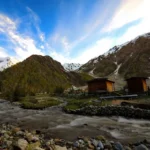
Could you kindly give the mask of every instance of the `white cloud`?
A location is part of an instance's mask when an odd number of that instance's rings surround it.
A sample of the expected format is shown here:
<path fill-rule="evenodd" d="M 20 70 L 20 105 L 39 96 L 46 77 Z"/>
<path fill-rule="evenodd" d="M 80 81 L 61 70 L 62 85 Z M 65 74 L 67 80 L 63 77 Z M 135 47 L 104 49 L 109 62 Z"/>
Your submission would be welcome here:
<path fill-rule="evenodd" d="M 143 10 L 143 14 L 144 14 L 142 19 L 141 22 L 133 26 L 129 27 L 125 33 L 120 37 L 117 39 L 116 40 L 116 44 L 121 44 L 131 40 L 142 34 L 150 32 L 150 16 L 149 18 L 150 11 L 149 7 L 150 5 L 150 1 L 148 0 L 144 0 L 144 4 L 143 5 L 145 9 Z"/>
<path fill-rule="evenodd" d="M 7 57 L 9 55 L 5 52 L 7 51 L 2 47 L 0 47 L 0 57 Z"/>
<path fill-rule="evenodd" d="M 78 58 L 76 58 L 76 62 L 85 63 L 91 59 L 95 57 L 97 57 L 102 54 L 103 54 L 111 48 L 114 44 L 114 40 L 110 38 L 105 38 L 98 40 L 95 45 L 92 45 L 94 46 L 88 48 L 82 51 L 85 51 L 79 55 L 81 56 L 78 56 Z"/>
<path fill-rule="evenodd" d="M 120 6 L 117 10 L 109 24 L 104 29 L 104 31 L 108 31 L 107 32 L 111 31 L 115 29 L 117 29 L 127 24 L 136 20 L 141 19 L 148 15 L 149 13 L 150 15 L 150 8 L 149 10 L 150 2 L 149 0 L 122 0 L 122 2 Z"/>
<path fill-rule="evenodd" d="M 83 64 L 90 60 L 91 59 L 95 57 L 97 57 L 102 54 L 106 52 L 110 48 L 113 46 L 114 40 L 113 40 L 109 38 L 105 38 L 98 40 L 95 45 L 92 46 L 82 50 L 82 51 L 79 56 L 78 56 L 75 58 L 70 58 L 69 56 L 67 57 L 62 54 L 55 51 L 53 51 L 50 55 L 55 59 L 63 64 L 64 63 L 79 63 Z"/>
<path fill-rule="evenodd" d="M 39 27 L 40 19 L 37 15 L 31 8 L 27 7 L 26 7 L 30 17 L 31 21 L 35 27 L 37 31 L 39 37 L 42 42 L 45 40 L 45 34 L 41 31 Z"/>
<path fill-rule="evenodd" d="M 62 63 L 60 64 L 68 63 L 72 62 L 71 59 L 63 55 L 62 54 L 55 51 L 51 51 L 53 52 L 50 52 L 50 56 L 54 59 L 60 62 Z"/>
<path fill-rule="evenodd" d="M 70 43 L 68 41 L 67 37 L 64 36 L 61 40 L 61 43 L 65 51 L 65 55 L 69 55 Z"/>
<path fill-rule="evenodd" d="M 17 23 L 5 15 L 0 14 L 0 33 L 4 35 L 9 39 L 10 43 L 10 45 L 12 44 L 14 48 L 15 53 L 16 51 L 16 56 L 17 58 L 22 60 L 23 59 L 24 59 L 29 56 L 33 54 L 38 54 L 42 55 L 43 54 L 41 50 L 41 49 L 36 46 L 36 42 L 30 37 L 26 35 L 22 34 L 20 34 L 17 30 Z"/>

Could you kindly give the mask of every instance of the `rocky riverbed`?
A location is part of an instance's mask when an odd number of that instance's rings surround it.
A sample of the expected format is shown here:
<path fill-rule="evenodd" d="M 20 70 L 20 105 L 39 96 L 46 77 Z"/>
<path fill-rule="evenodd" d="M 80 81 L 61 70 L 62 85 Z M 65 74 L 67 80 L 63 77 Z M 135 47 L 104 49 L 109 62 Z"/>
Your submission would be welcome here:
<path fill-rule="evenodd" d="M 0 149 L 3 150 L 79 150 L 101 150 L 105 149 L 110 150 L 132 150 L 130 149 L 139 150 L 148 150 L 150 147 L 150 141 L 147 140 L 141 141 L 134 143 L 129 143 L 125 145 L 119 142 L 110 141 L 106 139 L 102 136 L 92 137 L 84 137 L 86 136 L 79 137 L 74 141 L 67 141 L 63 139 L 54 138 L 56 139 L 48 138 L 46 138 L 44 134 L 43 134 L 38 130 L 29 131 L 27 130 L 23 130 L 18 127 L 7 124 L 8 125 L 4 124 L 0 126 Z"/>
<path fill-rule="evenodd" d="M 100 106 L 102 107 L 94 106 L 85 106 L 85 107 L 78 109 L 73 110 L 69 109 L 65 109 L 64 108 L 65 112 L 75 114 L 86 115 L 95 116 L 93 115 L 100 116 L 121 116 L 129 118 L 147 119 L 149 120 L 150 118 L 150 110 L 143 109 L 130 107 L 128 106 Z"/>
<path fill-rule="evenodd" d="M 20 108 L 18 105 L 11 104 L 10 102 L 0 100 L 0 124 L 10 124 L 17 127 L 21 128 L 21 131 L 27 131 L 32 133 L 33 130 L 41 131 L 39 132 L 44 135 L 45 139 L 55 139 L 60 138 L 66 141 L 72 141 L 72 142 L 76 141 L 76 137 L 95 137 L 101 135 L 105 137 L 108 141 L 113 140 L 115 143 L 119 141 L 124 145 L 128 145 L 128 143 L 136 143 L 139 141 L 144 141 L 145 139 L 150 140 L 150 121 L 142 119 L 128 119 L 121 117 L 106 117 L 88 116 L 84 116 L 64 113 L 61 108 L 57 107 L 53 107 L 42 110 L 29 110 Z M 23 138 L 25 137 L 20 137 Z"/>

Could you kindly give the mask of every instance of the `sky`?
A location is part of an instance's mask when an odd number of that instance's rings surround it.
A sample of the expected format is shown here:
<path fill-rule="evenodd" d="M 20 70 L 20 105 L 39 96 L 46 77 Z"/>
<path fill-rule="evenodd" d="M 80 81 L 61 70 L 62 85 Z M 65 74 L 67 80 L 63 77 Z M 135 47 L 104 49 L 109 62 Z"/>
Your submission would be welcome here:
<path fill-rule="evenodd" d="M 21 61 L 33 54 L 44 55 L 49 55 L 54 59 L 62 63 L 79 63 L 83 64 L 93 58 L 103 54 L 115 45 L 119 45 L 131 40 L 140 35 L 145 33 L 150 32 L 150 16 L 149 18 L 150 10 L 149 8 L 150 4 L 150 0 L 0 0 L 0 57 L 10 57 Z"/>

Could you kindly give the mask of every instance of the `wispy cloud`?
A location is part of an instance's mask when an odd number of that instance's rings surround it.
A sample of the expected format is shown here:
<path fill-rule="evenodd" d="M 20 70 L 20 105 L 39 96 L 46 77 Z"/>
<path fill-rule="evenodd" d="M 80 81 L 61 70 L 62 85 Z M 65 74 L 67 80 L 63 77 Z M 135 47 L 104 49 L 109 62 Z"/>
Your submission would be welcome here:
<path fill-rule="evenodd" d="M 0 57 L 5 57 L 9 56 L 6 52 L 6 50 L 2 47 L 0 47 Z"/>
<path fill-rule="evenodd" d="M 79 63 L 83 64 L 90 60 L 92 58 L 97 57 L 102 54 L 104 53 L 110 48 L 114 45 L 114 40 L 110 38 L 103 38 L 101 39 L 97 41 L 96 40 L 96 44 L 94 44 L 89 47 L 87 47 L 83 49 L 82 50 L 75 58 L 67 57 L 63 57 L 65 56 L 61 54 L 56 52 L 57 51 L 52 51 L 54 52 L 50 54 L 55 58 L 55 59 L 60 61 L 60 62 L 64 63 L 68 62 Z"/>
<path fill-rule="evenodd" d="M 60 16 L 59 14 L 59 20 L 57 24 L 56 25 L 55 29 L 51 35 L 50 33 L 49 43 L 51 43 L 52 47 L 57 48 L 55 49 L 60 49 L 60 51 L 55 50 L 55 54 L 59 54 L 57 55 L 60 59 L 60 55 L 64 58 L 65 56 L 67 60 L 70 60 L 75 61 L 72 59 L 68 59 L 73 57 L 72 56 L 72 55 L 79 52 L 80 46 L 92 44 L 88 47 L 92 47 L 93 45 L 93 40 L 94 38 L 96 42 L 97 41 L 99 40 L 101 26 L 102 27 L 108 19 L 108 17 L 113 14 L 109 10 L 113 11 L 115 9 L 115 5 L 112 1 L 108 3 L 103 2 L 102 4 L 101 1 L 97 1 L 91 5 L 89 10 L 86 10 L 89 8 L 85 8 L 85 3 L 81 3 L 72 8 L 70 8 L 66 5 L 64 8 L 64 3 L 62 9 Z M 73 10 L 77 13 L 72 14 L 69 19 L 67 23 L 66 21 L 68 16 L 68 14 L 66 15 L 65 7 L 67 7 L 68 9 L 72 9 L 73 12 Z M 83 53 L 84 49 L 79 53 Z M 97 47 L 97 45 L 93 47 Z M 90 58 L 93 56 L 92 54 Z"/>
<path fill-rule="evenodd" d="M 28 12 L 29 12 L 29 14 L 31 21 L 36 29 L 39 37 L 42 42 L 45 40 L 45 35 L 44 34 L 39 27 L 40 20 L 38 16 L 33 10 L 28 7 L 26 7 Z"/>
<path fill-rule="evenodd" d="M 141 19 L 148 15 L 150 13 L 150 9 L 148 7 L 150 3 L 150 1 L 148 0 L 122 0 L 122 2 L 116 11 L 116 12 L 109 23 L 103 30 L 109 32 L 115 29 L 117 29 L 122 27 L 127 24 L 136 20 Z"/>
<path fill-rule="evenodd" d="M 33 38 L 29 36 L 19 32 L 17 29 L 18 24 L 16 24 L 18 23 L 14 21 L 16 20 L 13 20 L 7 16 L 2 14 L 0 14 L 0 34 L 2 34 L 6 36 L 9 41 L 9 45 L 13 45 L 13 52 L 14 50 L 16 54 L 16 58 L 17 56 L 19 60 L 20 58 L 21 60 L 33 54 L 41 54 L 41 55 L 43 54 L 41 50 L 41 49 L 36 46 L 36 43 Z"/>

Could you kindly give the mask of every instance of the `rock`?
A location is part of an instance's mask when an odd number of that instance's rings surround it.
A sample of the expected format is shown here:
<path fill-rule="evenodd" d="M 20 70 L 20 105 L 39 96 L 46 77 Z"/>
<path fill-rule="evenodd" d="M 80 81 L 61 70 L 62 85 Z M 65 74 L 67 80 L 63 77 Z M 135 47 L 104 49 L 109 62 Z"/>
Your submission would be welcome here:
<path fill-rule="evenodd" d="M 148 150 L 148 149 L 144 144 L 140 144 L 140 145 L 135 147 L 135 150 Z"/>
<path fill-rule="evenodd" d="M 114 142 L 114 146 L 115 150 L 123 150 L 123 147 L 121 143 L 120 142 L 116 142 L 115 144 Z"/>
<path fill-rule="evenodd" d="M 89 139 L 87 137 L 83 137 L 83 141 L 87 143 L 88 143 Z"/>
<path fill-rule="evenodd" d="M 32 142 L 30 141 L 35 142 L 39 141 L 39 137 L 35 135 L 33 135 L 30 133 L 26 133 L 25 137 L 26 137 L 29 142 Z"/>
<path fill-rule="evenodd" d="M 4 135 L 5 140 L 6 139 L 10 138 L 9 137 L 9 136 L 6 132 Z"/>
<path fill-rule="evenodd" d="M 37 148 L 40 148 L 41 144 L 39 141 L 37 142 L 28 144 L 27 148 L 25 149 L 28 150 L 33 150 Z"/>
<path fill-rule="evenodd" d="M 81 138 L 80 140 L 78 140 L 80 144 L 84 144 L 84 142 Z"/>
<path fill-rule="evenodd" d="M 124 150 L 132 150 L 130 147 L 126 146 L 125 145 Z"/>
<path fill-rule="evenodd" d="M 94 139 L 93 138 L 92 143 L 96 148 L 98 144 L 98 141 Z"/>
<path fill-rule="evenodd" d="M 42 132 L 39 130 L 34 131 L 37 133 L 35 134 L 40 134 Z"/>
<path fill-rule="evenodd" d="M 45 150 L 45 149 L 38 147 L 37 147 L 32 150 Z"/>
<path fill-rule="evenodd" d="M 96 140 L 99 140 L 105 142 L 107 140 L 102 136 L 100 135 L 96 137 Z"/>
<path fill-rule="evenodd" d="M 111 143 L 108 141 L 106 141 L 104 145 L 104 148 L 107 149 L 111 149 L 112 147 Z"/>
<path fill-rule="evenodd" d="M 56 145 L 58 145 L 62 146 L 62 147 L 66 145 L 65 140 L 59 139 L 55 139 L 54 141 Z"/>
<path fill-rule="evenodd" d="M 88 146 L 90 149 L 94 149 L 94 146 L 92 145 L 90 141 L 88 141 Z"/>
<path fill-rule="evenodd" d="M 0 133 L 3 134 L 7 132 L 6 130 L 1 130 Z"/>
<path fill-rule="evenodd" d="M 100 147 L 100 149 L 103 149 L 104 147 L 101 141 L 98 141 L 97 147 Z"/>
<path fill-rule="evenodd" d="M 32 137 L 31 141 L 34 142 L 35 142 L 39 141 L 39 137 L 37 136 L 32 136 Z"/>
<path fill-rule="evenodd" d="M 27 148 L 28 144 L 28 142 L 24 139 L 19 139 L 14 146 L 14 150 L 25 150 Z"/>
<path fill-rule="evenodd" d="M 26 133 L 25 136 L 29 143 L 30 141 L 31 143 L 32 138 L 32 134 L 30 133 Z"/>
<path fill-rule="evenodd" d="M 73 143 L 74 148 L 75 147 L 79 147 L 80 145 L 78 141 L 77 141 Z"/>
<path fill-rule="evenodd" d="M 110 141 L 111 145 L 114 145 L 114 141 Z"/>
<path fill-rule="evenodd" d="M 11 132 L 16 133 L 21 130 L 20 128 L 16 127 L 11 130 L 13 131 Z"/>
<path fill-rule="evenodd" d="M 55 146 L 56 150 L 67 150 L 67 148 L 65 146 L 63 147 L 56 145 Z"/>
<path fill-rule="evenodd" d="M 24 136 L 25 133 L 22 131 L 18 131 L 17 130 L 16 135 L 23 136 Z"/>
<path fill-rule="evenodd" d="M 8 146 L 9 148 L 12 144 L 12 141 L 6 141 L 7 148 Z"/>

